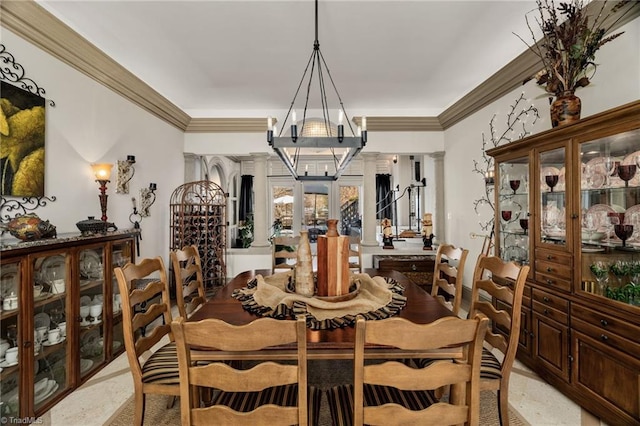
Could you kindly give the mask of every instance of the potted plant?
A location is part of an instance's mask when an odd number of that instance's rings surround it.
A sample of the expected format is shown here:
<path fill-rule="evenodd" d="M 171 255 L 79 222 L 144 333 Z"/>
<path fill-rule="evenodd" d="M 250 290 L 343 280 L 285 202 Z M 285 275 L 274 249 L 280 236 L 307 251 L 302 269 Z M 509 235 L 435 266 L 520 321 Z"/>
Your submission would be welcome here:
<path fill-rule="evenodd" d="M 253 215 L 249 214 L 246 219 L 242 224 L 242 225 L 238 227 L 238 238 L 240 242 L 242 248 L 249 248 L 253 240 L 254 224 L 253 219 Z"/>
<path fill-rule="evenodd" d="M 527 24 L 535 44 L 530 44 L 518 36 L 541 60 L 543 68 L 535 76 L 537 83 L 545 87 L 546 91 L 556 98 L 551 105 L 552 127 L 580 120 L 581 100 L 574 95 L 577 88 L 588 86 L 596 71 L 595 53 L 602 46 L 620 36 L 623 32 L 607 35 L 615 24 L 638 4 L 634 1 L 619 1 L 612 5 L 610 1 L 594 2 L 586 8 L 587 0 L 572 0 L 558 3 L 557 7 L 553 0 L 537 0 L 537 16 L 533 18 L 525 16 Z M 532 27 L 533 20 L 542 32 L 542 39 L 536 43 L 535 33 Z"/>

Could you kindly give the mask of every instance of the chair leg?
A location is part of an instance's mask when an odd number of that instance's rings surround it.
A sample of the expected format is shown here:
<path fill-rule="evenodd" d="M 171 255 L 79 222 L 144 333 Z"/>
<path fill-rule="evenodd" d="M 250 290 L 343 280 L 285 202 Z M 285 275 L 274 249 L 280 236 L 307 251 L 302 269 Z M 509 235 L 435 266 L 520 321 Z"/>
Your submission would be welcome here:
<path fill-rule="evenodd" d="M 500 426 L 509 426 L 509 420 L 508 397 L 508 388 L 501 388 L 497 392 L 499 414 Z"/>
<path fill-rule="evenodd" d="M 136 388 L 134 397 L 135 401 L 134 418 L 134 425 L 141 426 L 143 425 L 144 418 L 145 402 L 146 397 L 142 390 L 137 390 Z"/>

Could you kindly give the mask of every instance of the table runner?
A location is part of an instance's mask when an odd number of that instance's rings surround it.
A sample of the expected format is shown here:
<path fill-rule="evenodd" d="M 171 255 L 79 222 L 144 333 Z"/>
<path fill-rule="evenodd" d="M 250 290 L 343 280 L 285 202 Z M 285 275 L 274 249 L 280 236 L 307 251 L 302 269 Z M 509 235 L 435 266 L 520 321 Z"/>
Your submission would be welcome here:
<path fill-rule="evenodd" d="M 406 304 L 406 298 L 403 294 L 405 288 L 392 278 L 379 276 L 371 277 L 367 274 L 353 274 L 352 281 L 359 280 L 360 284 L 360 290 L 356 297 L 348 301 L 332 302 L 318 299 L 314 297 L 307 297 L 287 291 L 287 285 L 291 276 L 291 271 L 267 276 L 258 275 L 247 283 L 246 287 L 233 291 L 233 297 L 240 300 L 244 309 L 259 316 L 286 319 L 302 314 L 306 316 L 308 327 L 315 330 L 339 328 L 354 325 L 356 316 L 360 314 L 371 320 L 386 318 L 396 315 Z"/>

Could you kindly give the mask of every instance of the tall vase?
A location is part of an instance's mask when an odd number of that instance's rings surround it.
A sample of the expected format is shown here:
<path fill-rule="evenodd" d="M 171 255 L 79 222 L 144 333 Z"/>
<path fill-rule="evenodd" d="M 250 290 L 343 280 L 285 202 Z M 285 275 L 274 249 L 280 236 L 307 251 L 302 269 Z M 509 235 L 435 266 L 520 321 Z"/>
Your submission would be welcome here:
<path fill-rule="evenodd" d="M 303 296 L 310 297 L 314 296 L 315 288 L 313 270 L 311 249 L 307 230 L 302 230 L 300 233 L 300 239 L 297 250 L 297 260 L 294 272 L 295 274 L 295 292 Z"/>
<path fill-rule="evenodd" d="M 339 236 L 339 233 L 337 229 L 338 219 L 328 219 L 327 222 L 327 227 L 328 227 L 327 231 L 325 235 L 329 237 Z"/>
<path fill-rule="evenodd" d="M 550 111 L 552 128 L 573 123 L 580 120 L 581 108 L 581 101 L 579 97 L 575 96 L 572 91 L 567 91 L 558 96 L 555 101 L 551 104 Z"/>

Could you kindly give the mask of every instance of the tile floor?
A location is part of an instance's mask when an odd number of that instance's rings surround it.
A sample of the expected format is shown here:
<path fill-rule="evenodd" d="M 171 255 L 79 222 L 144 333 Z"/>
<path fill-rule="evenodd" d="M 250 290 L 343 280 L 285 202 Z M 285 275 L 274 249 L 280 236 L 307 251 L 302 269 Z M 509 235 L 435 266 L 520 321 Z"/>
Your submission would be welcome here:
<path fill-rule="evenodd" d="M 123 354 L 107 366 L 81 387 L 66 397 L 42 417 L 42 424 L 56 426 L 96 426 L 103 425 L 123 403 L 133 395 L 133 386 L 126 354 Z M 606 426 L 599 420 L 581 408 L 545 382 L 529 369 L 517 361 L 511 372 L 509 402 L 527 422 L 534 426 Z"/>

